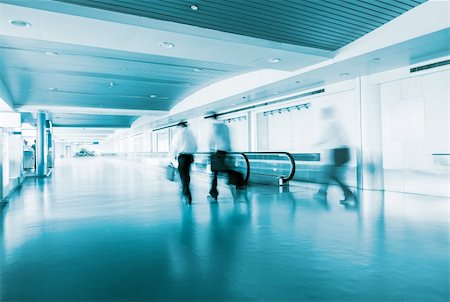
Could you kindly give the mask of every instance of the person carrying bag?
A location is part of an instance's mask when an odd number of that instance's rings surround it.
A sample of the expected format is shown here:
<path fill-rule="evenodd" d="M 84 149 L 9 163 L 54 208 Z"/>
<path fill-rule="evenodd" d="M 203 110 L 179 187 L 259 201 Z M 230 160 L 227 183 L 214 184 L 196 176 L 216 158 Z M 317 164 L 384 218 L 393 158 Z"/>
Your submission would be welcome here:
<path fill-rule="evenodd" d="M 178 127 L 178 131 L 174 137 L 171 146 L 171 151 L 169 154 L 169 158 L 175 158 L 178 162 L 178 170 L 182 186 L 182 197 L 188 205 L 192 203 L 192 197 L 189 185 L 190 185 L 190 169 L 191 165 L 194 160 L 193 153 L 197 152 L 197 144 L 195 139 L 192 133 L 187 126 L 187 122 L 181 122 L 177 125 Z M 174 173 L 175 168 L 172 169 L 173 173 L 171 171 L 170 164 L 167 168 L 167 178 L 171 177 Z"/>

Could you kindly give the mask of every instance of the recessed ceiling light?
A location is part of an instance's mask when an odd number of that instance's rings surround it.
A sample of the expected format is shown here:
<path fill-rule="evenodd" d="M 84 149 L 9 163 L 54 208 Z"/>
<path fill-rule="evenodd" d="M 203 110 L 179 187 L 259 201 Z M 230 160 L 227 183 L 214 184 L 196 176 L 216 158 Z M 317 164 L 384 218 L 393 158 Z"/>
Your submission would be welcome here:
<path fill-rule="evenodd" d="M 117 85 L 115 82 L 111 81 L 110 80 L 109 87 L 110 88 L 111 88 Z"/>
<path fill-rule="evenodd" d="M 277 63 L 281 61 L 281 59 L 279 58 L 270 58 L 266 60 L 270 63 Z"/>
<path fill-rule="evenodd" d="M 170 42 L 160 42 L 159 45 L 161 47 L 169 49 L 175 47 L 175 44 Z"/>
<path fill-rule="evenodd" d="M 149 96 L 151 97 L 149 98 L 156 98 L 158 96 L 153 94 Z"/>
<path fill-rule="evenodd" d="M 349 73 L 341 73 L 340 75 L 341 77 L 348 76 L 349 76 Z"/>
<path fill-rule="evenodd" d="M 12 25 L 20 27 L 30 27 L 31 25 L 31 23 L 23 20 L 9 20 L 9 23 Z"/>
<path fill-rule="evenodd" d="M 196 72 L 200 72 L 201 70 L 202 69 L 194 68 L 193 71 Z"/>
<path fill-rule="evenodd" d="M 51 86 L 48 90 L 53 92 L 58 90 L 58 88 L 52 87 Z"/>
<path fill-rule="evenodd" d="M 56 56 L 60 55 L 58 52 L 48 51 L 44 53 L 47 55 L 52 56 Z"/>
<path fill-rule="evenodd" d="M 200 8 L 196 5 L 191 5 L 190 8 L 195 11 L 196 11 Z"/>

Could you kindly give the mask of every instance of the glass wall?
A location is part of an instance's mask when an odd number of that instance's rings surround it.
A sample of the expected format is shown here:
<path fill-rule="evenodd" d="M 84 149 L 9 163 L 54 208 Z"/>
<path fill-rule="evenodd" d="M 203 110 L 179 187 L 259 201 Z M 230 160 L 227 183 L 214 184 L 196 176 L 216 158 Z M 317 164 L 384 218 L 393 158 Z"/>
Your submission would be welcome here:
<path fill-rule="evenodd" d="M 170 140 L 169 129 L 163 129 L 165 130 L 158 131 L 156 134 L 156 148 L 155 152 L 169 152 L 170 144 Z"/>
<path fill-rule="evenodd" d="M 22 171 L 22 154 L 23 150 L 20 130 L 15 130 L 12 128 L 0 128 L 0 161 L 0 169 L 1 177 L 0 186 L 1 184 L 0 193 L 0 200 L 11 192 L 20 182 Z"/>
<path fill-rule="evenodd" d="M 321 162 L 299 162 L 297 168 L 296 179 L 302 179 L 320 182 L 322 172 L 320 167 L 331 162 L 329 150 L 337 147 L 335 139 L 329 137 L 330 122 L 323 117 L 323 109 L 332 108 L 334 115 L 334 121 L 340 125 L 340 139 L 339 144 L 346 145 L 351 148 L 351 159 L 344 172 L 347 183 L 352 186 L 357 186 L 357 153 L 360 144 L 359 101 L 354 82 L 341 85 L 334 85 L 330 90 L 321 95 L 298 99 L 297 101 L 262 109 L 257 112 L 257 151 L 283 151 L 293 153 L 320 153 Z M 311 177 L 302 178 L 306 175 L 310 175 Z"/>
<path fill-rule="evenodd" d="M 12 181 L 17 180 L 21 176 L 22 170 L 23 148 L 20 128 L 19 130 L 13 130 L 9 131 L 9 136 L 8 134 L 9 140 L 8 144 L 9 150 L 9 179 Z"/>
<path fill-rule="evenodd" d="M 8 133 L 6 129 L 0 128 L 1 134 L 0 138 L 2 138 L 0 142 L 2 145 L 0 149 L 2 150 L 2 177 L 3 181 L 2 186 L 5 187 L 9 185 L 9 137 Z"/>
<path fill-rule="evenodd" d="M 450 180 L 450 143 L 449 100 L 450 70 L 446 70 L 383 83 L 381 85 L 382 132 L 383 142 L 383 164 L 385 179 L 385 190 L 400 191 L 449 196 Z"/>
<path fill-rule="evenodd" d="M 248 145 L 249 139 L 248 130 L 249 126 L 248 120 L 246 115 L 238 115 L 240 116 L 230 117 L 231 118 L 224 117 L 223 121 L 229 128 L 230 134 L 231 150 L 237 152 L 244 152 L 249 151 L 249 143 Z"/>

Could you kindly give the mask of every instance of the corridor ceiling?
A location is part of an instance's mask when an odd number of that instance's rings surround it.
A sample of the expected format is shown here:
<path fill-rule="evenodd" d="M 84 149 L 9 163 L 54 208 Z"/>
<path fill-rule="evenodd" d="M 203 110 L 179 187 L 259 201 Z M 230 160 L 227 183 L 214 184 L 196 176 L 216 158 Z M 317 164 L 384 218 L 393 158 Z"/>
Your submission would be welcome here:
<path fill-rule="evenodd" d="M 218 81 L 260 69 L 291 71 L 310 66 L 333 58 L 335 51 L 370 32 L 426 0 L 375 1 L 257 0 L 62 0 L 0 0 L 0 78 L 7 88 L 17 111 L 47 111 L 55 127 L 128 127 L 138 116 L 149 115 L 157 118 L 165 114 L 179 102 L 193 93 Z M 14 20 L 27 22 L 21 27 L 13 26 Z"/>
<path fill-rule="evenodd" d="M 334 51 L 388 22 L 401 14 L 427 0 L 364 1 L 346 0 L 195 0 L 191 1 L 181 0 L 56 0 L 63 2 L 149 18 L 174 22 L 272 41 Z"/>

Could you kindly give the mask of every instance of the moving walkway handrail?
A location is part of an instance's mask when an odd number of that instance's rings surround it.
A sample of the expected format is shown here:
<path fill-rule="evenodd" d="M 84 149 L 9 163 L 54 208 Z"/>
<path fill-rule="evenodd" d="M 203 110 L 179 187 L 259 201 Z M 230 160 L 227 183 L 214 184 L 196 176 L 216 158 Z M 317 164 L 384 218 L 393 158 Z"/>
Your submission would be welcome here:
<path fill-rule="evenodd" d="M 289 160 L 291 167 L 289 175 L 285 178 L 281 176 L 285 182 L 292 180 L 295 174 L 296 167 L 295 165 L 295 161 L 292 155 L 288 152 L 282 152 L 284 151 L 279 152 L 275 151 L 264 151 L 262 152 L 243 152 L 243 154 L 251 154 L 258 155 L 256 154 L 267 155 L 285 155 Z"/>
<path fill-rule="evenodd" d="M 238 155 L 242 156 L 245 162 L 246 166 L 246 174 L 244 180 L 247 185 L 251 172 L 250 161 L 247 155 L 263 155 L 261 156 L 268 155 L 283 155 L 287 157 L 289 161 L 290 165 L 290 169 L 289 173 L 287 177 L 279 176 L 284 182 L 288 182 L 294 178 L 296 169 L 295 160 L 291 153 L 287 152 L 279 151 L 281 152 L 273 151 L 263 151 L 259 152 L 229 152 L 226 154 L 233 155 Z M 131 154 L 152 154 L 156 155 L 160 157 L 164 156 L 168 154 L 167 152 L 119 152 L 118 155 Z M 202 155 L 209 156 L 212 152 L 197 152 L 193 155 Z"/>
<path fill-rule="evenodd" d="M 161 158 L 162 158 L 168 155 L 168 152 L 117 152 L 119 153 L 114 153 L 119 156 L 123 156 L 128 157 L 129 155 L 133 156 L 134 155 L 157 155 L 154 157 Z M 248 158 L 244 153 L 240 152 L 227 152 L 227 154 L 232 155 L 238 155 L 242 156 L 245 162 L 246 166 L 246 174 L 244 179 L 244 183 L 247 184 L 250 177 L 250 163 Z M 205 155 L 209 156 L 212 152 L 197 152 L 193 154 L 195 158 L 196 153 L 198 155 Z"/>

